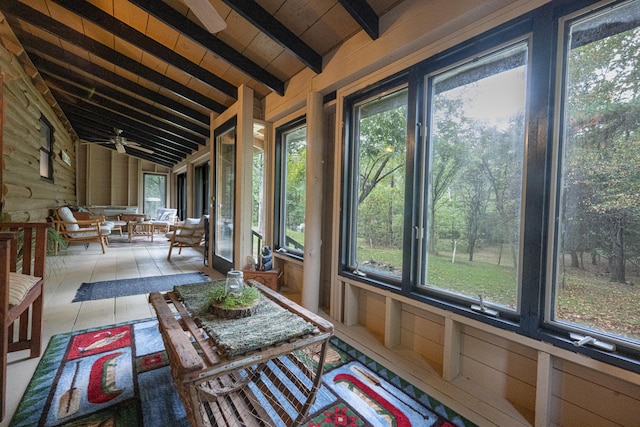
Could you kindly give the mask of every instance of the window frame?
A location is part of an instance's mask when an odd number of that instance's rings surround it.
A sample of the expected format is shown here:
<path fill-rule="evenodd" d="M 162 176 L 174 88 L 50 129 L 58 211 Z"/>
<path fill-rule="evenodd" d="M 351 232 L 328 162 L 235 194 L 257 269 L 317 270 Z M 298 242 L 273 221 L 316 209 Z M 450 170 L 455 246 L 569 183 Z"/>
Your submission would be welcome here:
<path fill-rule="evenodd" d="M 54 182 L 54 170 L 53 166 L 54 160 L 54 129 L 48 119 L 43 115 L 41 115 L 39 120 L 40 128 L 40 150 L 39 148 L 40 157 L 39 161 L 40 167 L 40 178 L 50 182 Z M 43 166 L 42 162 L 45 158 L 48 162 L 45 166 L 47 170 L 47 174 L 43 176 L 42 171 Z"/>
<path fill-rule="evenodd" d="M 443 294 L 418 291 L 416 259 L 421 251 L 413 238 L 404 250 L 404 265 L 401 283 L 392 283 L 381 278 L 361 277 L 349 270 L 348 256 L 350 225 L 349 197 L 353 192 L 348 179 L 353 172 L 349 153 L 353 144 L 352 113 L 353 100 L 366 94 L 378 92 L 393 76 L 341 97 L 343 128 L 342 185 L 340 193 L 338 275 L 346 280 L 373 286 L 471 319 L 573 352 L 635 372 L 640 374 L 640 352 L 627 343 L 620 343 L 614 353 L 588 346 L 576 347 L 569 335 L 574 329 L 564 324 L 547 322 L 549 310 L 548 301 L 553 290 L 549 285 L 551 266 L 548 262 L 554 251 L 554 237 L 550 234 L 556 214 L 552 209 L 556 169 L 553 161 L 559 150 L 557 136 L 560 105 L 557 100 L 562 74 L 563 60 L 559 55 L 562 50 L 561 19 L 605 9 L 624 2 L 620 0 L 601 2 L 593 0 L 558 0 L 546 4 L 409 67 L 397 74 L 407 74 L 409 89 L 407 173 L 405 200 L 410 201 L 419 193 L 421 184 L 420 163 L 425 153 L 425 120 L 427 112 L 422 99 L 428 92 L 423 77 L 526 37 L 530 39 L 525 118 L 525 145 L 522 196 L 519 279 L 521 292 L 519 313 L 500 312 L 497 318 L 471 310 L 469 304 Z M 405 210 L 409 230 L 416 226 L 421 215 L 419 202 L 406 203 Z"/>
<path fill-rule="evenodd" d="M 304 258 L 304 248 L 301 250 L 293 247 L 289 247 L 286 243 L 286 211 L 287 153 L 287 146 L 285 139 L 286 135 L 296 130 L 307 126 L 305 114 L 276 128 L 275 136 L 274 177 L 274 231 L 273 238 L 274 250 L 283 255 L 302 261 Z"/>
<path fill-rule="evenodd" d="M 408 99 L 405 162 L 405 200 L 407 191 L 412 191 L 409 171 L 413 171 L 409 157 L 409 147 L 413 145 L 414 134 L 410 131 L 415 121 L 410 118 L 415 112 L 411 107 L 411 89 L 407 72 L 402 72 L 387 79 L 375 85 L 356 92 L 346 97 L 343 120 L 344 124 L 345 144 L 343 162 L 343 190 L 341 200 L 343 215 L 341 219 L 340 252 L 340 274 L 378 287 L 388 287 L 399 290 L 410 272 L 406 267 L 408 263 L 403 254 L 403 266 L 402 275 L 399 279 L 369 271 L 363 274 L 357 268 L 355 249 L 355 239 L 350 238 L 355 232 L 357 224 L 357 163 L 359 159 L 359 145 L 357 136 L 359 135 L 359 122 L 355 112 L 357 107 L 384 95 L 406 89 Z M 404 217 L 411 216 L 411 206 L 404 202 Z M 405 221 L 403 232 L 403 237 L 407 235 L 407 228 L 412 226 L 410 222 Z"/>
<path fill-rule="evenodd" d="M 515 322 L 519 321 L 522 310 L 523 289 L 522 276 L 523 259 L 524 255 L 523 247 L 526 204 L 526 193 L 525 188 L 527 176 L 527 156 L 526 141 L 529 130 L 529 110 L 528 100 L 531 77 L 532 36 L 530 31 L 518 36 L 509 32 L 509 39 L 498 43 L 483 51 L 478 51 L 462 60 L 453 62 L 447 66 L 431 71 L 423 76 L 423 106 L 424 112 L 423 121 L 426 125 L 424 135 L 422 135 L 420 158 L 421 166 L 417 168 L 422 176 L 420 190 L 413 198 L 420 201 L 421 209 L 417 226 L 421 231 L 421 237 L 417 238 L 420 246 L 415 250 L 418 254 L 415 276 L 417 281 L 415 285 L 416 291 L 477 312 L 479 303 L 478 299 L 466 294 L 457 294 L 446 289 L 430 286 L 426 279 L 428 262 L 421 262 L 428 259 L 429 245 L 429 190 L 428 173 L 430 136 L 428 129 L 432 128 L 433 94 L 433 81 L 438 77 L 448 72 L 475 62 L 480 59 L 511 49 L 525 41 L 527 45 L 527 72 L 523 135 L 524 139 L 521 178 L 521 191 L 518 238 L 518 250 L 516 276 L 516 295 L 518 296 L 515 308 L 503 306 L 484 301 L 484 306 L 498 313 L 496 317 Z"/>
<path fill-rule="evenodd" d="M 149 217 L 155 217 L 158 208 L 164 208 L 168 207 L 167 205 L 168 195 L 169 181 L 169 177 L 167 173 L 149 172 L 143 172 L 143 212 Z M 153 176 L 158 177 L 162 177 L 164 182 L 163 183 L 164 191 L 163 189 L 159 202 L 159 206 L 155 210 L 151 208 L 150 211 L 147 211 L 148 203 L 150 203 L 147 199 L 147 178 Z"/>
<path fill-rule="evenodd" d="M 554 94 L 552 101 L 555 113 L 551 126 L 550 140 L 553 145 L 550 162 L 549 217 L 547 228 L 549 238 L 545 259 L 546 272 L 541 303 L 540 327 L 542 336 L 549 339 L 553 344 L 640 373 L 640 340 L 623 339 L 603 331 L 553 318 L 557 284 L 557 252 L 560 245 L 559 226 L 561 211 L 560 206 L 563 163 L 562 159 L 564 150 L 563 135 L 565 127 L 565 114 L 567 57 L 571 48 L 568 46 L 570 26 L 574 23 L 626 3 L 628 0 L 613 0 L 608 2 L 600 2 L 594 7 L 593 2 L 583 1 L 558 11 L 554 17 L 557 24 L 556 32 L 557 36 L 555 48 L 555 77 L 553 82 Z M 583 346 L 576 347 L 577 340 L 574 335 L 591 337 L 605 344 L 613 344 L 616 350 L 610 351 L 599 347 Z"/>
<path fill-rule="evenodd" d="M 210 214 L 209 210 L 210 198 L 210 183 L 211 165 L 209 160 L 207 160 L 194 166 L 193 193 L 194 200 L 193 205 L 193 216 L 198 218 L 204 215 Z"/>

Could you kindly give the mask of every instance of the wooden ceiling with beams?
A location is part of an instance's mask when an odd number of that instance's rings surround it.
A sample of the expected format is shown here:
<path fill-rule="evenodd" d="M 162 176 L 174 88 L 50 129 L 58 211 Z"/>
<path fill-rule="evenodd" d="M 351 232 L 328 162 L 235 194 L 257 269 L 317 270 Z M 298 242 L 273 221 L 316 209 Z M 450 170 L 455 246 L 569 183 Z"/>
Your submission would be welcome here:
<path fill-rule="evenodd" d="M 205 144 L 209 134 L 209 115 L 221 113 L 236 101 L 238 87 L 243 84 L 253 89 L 256 98 L 261 99 L 270 93 L 283 95 L 290 78 L 305 68 L 321 74 L 324 58 L 357 32 L 364 31 L 373 39 L 378 38 L 378 19 L 403 0 L 32 0 L 1 0 L 0 10 L 25 51 L 18 59 L 35 67 L 55 99 L 55 108 L 72 134 L 76 134 L 81 142 L 111 142 L 106 147 L 123 150 L 113 141 L 137 143 L 125 147 L 128 154 L 171 167 Z M 216 14 L 225 21 L 226 28 L 214 33 L 210 32 Z"/>

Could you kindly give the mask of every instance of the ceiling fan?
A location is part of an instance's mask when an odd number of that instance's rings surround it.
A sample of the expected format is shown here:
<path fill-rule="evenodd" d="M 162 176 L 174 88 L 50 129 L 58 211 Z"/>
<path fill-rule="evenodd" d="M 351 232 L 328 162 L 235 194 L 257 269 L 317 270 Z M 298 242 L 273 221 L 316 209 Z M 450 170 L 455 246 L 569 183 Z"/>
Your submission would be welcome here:
<path fill-rule="evenodd" d="M 210 2 L 210 0 L 183 0 L 183 1 L 195 15 L 208 31 L 214 34 L 219 32 L 225 29 L 227 25 L 225 21 Z"/>
<path fill-rule="evenodd" d="M 106 141 L 97 141 L 94 143 L 110 145 L 111 144 L 115 145 L 115 148 L 117 152 L 122 154 L 126 153 L 126 147 L 130 147 L 139 151 L 151 154 L 153 153 L 153 150 L 143 147 L 138 143 L 128 140 L 121 135 L 123 131 L 122 129 L 114 128 L 115 136 L 110 138 Z"/>

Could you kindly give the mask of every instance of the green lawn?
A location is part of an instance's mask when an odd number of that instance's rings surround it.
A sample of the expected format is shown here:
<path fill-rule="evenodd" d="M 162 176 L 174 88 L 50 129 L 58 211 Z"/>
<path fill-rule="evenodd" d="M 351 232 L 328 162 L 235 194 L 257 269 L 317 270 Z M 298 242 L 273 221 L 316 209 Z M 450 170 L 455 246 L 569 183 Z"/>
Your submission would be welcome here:
<path fill-rule="evenodd" d="M 618 334 L 624 337 L 640 339 L 640 285 L 612 283 L 605 274 L 587 269 L 568 269 L 565 275 L 565 286 L 557 290 L 557 319 Z M 454 264 L 450 255 L 428 256 L 427 285 L 474 297 L 482 294 L 484 301 L 515 308 L 517 301 L 517 273 L 515 268 L 497 264 L 497 251 L 485 250 L 476 257 L 476 261 L 468 262 L 468 254 L 459 253 Z M 361 260 L 375 260 L 383 266 L 396 266 L 392 273 L 401 276 L 401 251 L 397 249 L 375 249 L 359 247 L 358 254 Z M 627 279 L 640 283 L 640 279 L 635 275 Z"/>

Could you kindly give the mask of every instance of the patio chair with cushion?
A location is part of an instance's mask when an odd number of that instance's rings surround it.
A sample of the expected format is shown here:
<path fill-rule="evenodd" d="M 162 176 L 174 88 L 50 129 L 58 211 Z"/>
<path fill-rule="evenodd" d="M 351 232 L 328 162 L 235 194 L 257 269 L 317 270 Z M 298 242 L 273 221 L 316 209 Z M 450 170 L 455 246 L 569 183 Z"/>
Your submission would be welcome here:
<path fill-rule="evenodd" d="M 106 226 L 110 228 L 112 234 L 113 235 L 117 230 L 122 237 L 122 230 L 121 225 L 114 221 L 106 220 L 105 216 L 102 215 L 96 216 L 87 211 L 72 211 L 73 216 L 78 220 L 83 220 L 81 221 L 90 220 L 99 221 L 102 226 Z"/>
<path fill-rule="evenodd" d="M 179 255 L 184 247 L 200 247 L 204 241 L 205 233 L 205 220 L 206 216 L 199 218 L 187 218 L 182 225 L 176 226 L 174 231 L 165 234 L 170 241 L 170 246 L 167 260 L 171 259 L 172 251 L 174 247 L 179 248 Z"/>
<path fill-rule="evenodd" d="M 5 416 L 5 400 L 7 392 L 7 358 L 9 352 L 29 350 L 28 358 L 40 357 L 42 338 L 43 294 L 45 278 L 48 228 L 52 225 L 48 223 L 21 223 L 5 222 L 0 224 L 0 316 L 3 324 L 0 330 L 0 422 Z M 9 393 L 16 393 L 12 388 Z"/>
<path fill-rule="evenodd" d="M 76 219 L 71 211 L 68 207 L 63 207 L 56 210 L 54 223 L 59 234 L 65 239 L 68 244 L 79 242 L 84 244 L 86 249 L 91 242 L 96 242 L 100 244 L 102 249 L 102 253 L 105 254 L 105 245 L 108 245 L 108 237 L 111 233 L 111 229 L 109 226 L 101 225 L 102 220 L 98 219 L 80 220 Z"/>
<path fill-rule="evenodd" d="M 169 208 L 158 208 L 155 217 L 151 218 L 151 222 L 153 223 L 153 227 L 155 232 L 169 232 L 171 226 L 175 224 L 175 221 L 177 213 L 177 209 Z"/>

